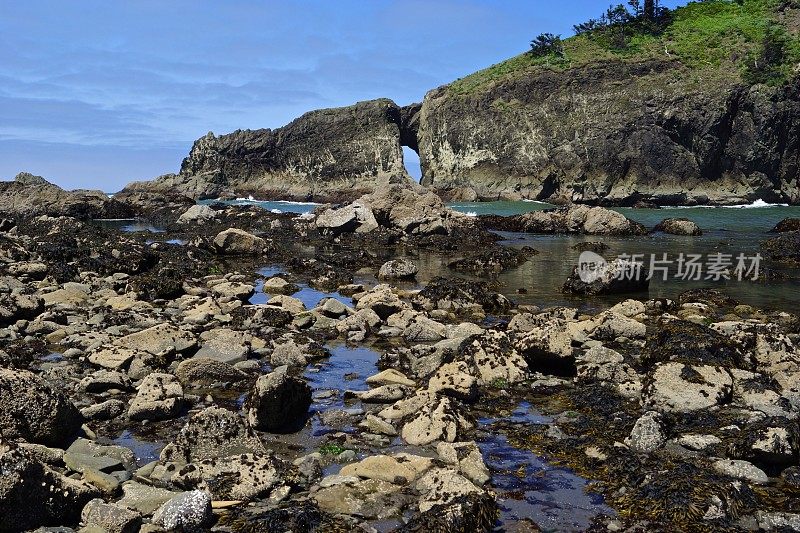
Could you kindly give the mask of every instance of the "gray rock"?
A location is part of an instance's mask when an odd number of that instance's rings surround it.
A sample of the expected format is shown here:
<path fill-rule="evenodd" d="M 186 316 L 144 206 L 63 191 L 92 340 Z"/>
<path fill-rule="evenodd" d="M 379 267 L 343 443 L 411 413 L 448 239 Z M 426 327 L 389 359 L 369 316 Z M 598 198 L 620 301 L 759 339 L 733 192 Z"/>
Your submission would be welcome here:
<path fill-rule="evenodd" d="M 224 363 L 233 365 L 246 359 L 251 351 L 250 340 L 249 336 L 245 333 L 225 328 L 216 328 L 204 333 L 202 336 L 203 341 L 202 346 L 195 356 L 195 358 L 209 358 Z"/>
<path fill-rule="evenodd" d="M 6 439 L 20 438 L 29 442 L 43 444 L 48 446 L 63 447 L 79 430 L 83 422 L 83 418 L 80 412 L 63 393 L 52 388 L 48 382 L 28 371 L 0 368 L 0 431 Z"/>
<path fill-rule="evenodd" d="M 248 415 L 248 420 L 252 426 L 267 431 L 280 431 L 305 419 L 312 399 L 311 389 L 305 381 L 297 377 L 288 375 L 288 367 L 282 365 L 269 374 L 259 377 L 245 405 Z"/>
<path fill-rule="evenodd" d="M 702 235 L 702 231 L 696 223 L 688 219 L 682 218 L 669 218 L 663 220 L 655 226 L 654 231 L 658 231 L 669 234 L 684 236 L 698 236 Z"/>
<path fill-rule="evenodd" d="M 115 341 L 115 345 L 125 350 L 131 350 L 148 353 L 154 355 L 163 355 L 176 352 L 181 353 L 189 351 L 197 346 L 197 342 L 193 335 L 168 323 L 163 323 L 126 336 Z"/>
<path fill-rule="evenodd" d="M 433 402 L 422 405 L 410 421 L 403 426 L 401 433 L 403 439 L 409 444 L 423 446 L 437 441 L 454 442 L 468 430 L 472 428 L 472 424 L 467 419 L 456 402 L 446 397 L 437 397 Z"/>
<path fill-rule="evenodd" d="M 201 222 L 206 222 L 215 219 L 217 216 L 217 211 L 206 205 L 193 205 L 177 218 L 177 224 L 189 224 Z"/>
<path fill-rule="evenodd" d="M 180 363 L 175 371 L 175 375 L 183 385 L 187 387 L 209 385 L 216 383 L 233 383 L 247 378 L 247 374 L 237 369 L 230 364 L 206 357 L 196 356 Z"/>
<path fill-rule="evenodd" d="M 257 255 L 263 253 L 266 247 L 266 242 L 263 238 L 258 237 L 240 229 L 231 228 L 221 232 L 214 238 L 213 243 L 216 250 L 219 254 L 234 255 Z"/>
<path fill-rule="evenodd" d="M 575 267 L 562 288 L 563 292 L 571 294 L 586 295 L 619 294 L 642 292 L 647 292 L 649 285 L 647 266 L 640 262 L 618 258 L 608 263 L 600 263 L 593 269 L 582 277 L 580 273 L 581 265 Z"/>
<path fill-rule="evenodd" d="M 676 362 L 658 363 L 650 377 L 650 381 L 643 392 L 645 406 L 663 412 L 689 412 L 716 406 L 729 399 L 732 392 L 732 379 L 730 374 L 723 369 L 707 365 L 691 366 Z"/>
<path fill-rule="evenodd" d="M 766 484 L 769 480 L 768 476 L 763 471 L 747 461 L 737 460 L 728 460 L 724 459 L 713 462 L 713 468 L 721 474 L 745 481 L 755 484 Z"/>
<path fill-rule="evenodd" d="M 139 386 L 136 397 L 132 400 L 128 410 L 128 416 L 135 420 L 162 420 L 176 417 L 183 406 L 183 390 L 177 378 L 171 374 L 153 373 L 146 376 Z"/>
<path fill-rule="evenodd" d="M 88 420 L 110 420 L 119 416 L 125 412 L 125 404 L 123 401 L 116 399 L 111 399 L 103 402 L 82 408 L 80 411 L 84 418 Z"/>
<path fill-rule="evenodd" d="M 161 526 L 168 531 L 176 530 L 192 532 L 202 530 L 212 519 L 211 497 L 203 491 L 196 490 L 194 491 L 186 492 L 174 497 L 159 508 L 153 515 L 153 523 Z"/>
<path fill-rule="evenodd" d="M 19 320 L 26 320 L 33 319 L 44 311 L 44 302 L 42 298 L 29 292 L 32 292 L 23 284 L 13 278 L 7 277 L 0 277 L 0 325 L 11 324 Z"/>
<path fill-rule="evenodd" d="M 256 499 L 276 498 L 278 501 L 288 494 L 287 487 L 283 482 L 290 466 L 274 456 L 267 454 L 252 454 L 248 453 L 202 460 L 185 466 L 172 477 L 172 481 L 183 487 L 199 489 L 210 493 L 214 500 L 227 500 L 250 501 Z M 219 482 L 225 480 L 224 484 Z"/>
<path fill-rule="evenodd" d="M 141 514 L 118 505 L 105 503 L 100 499 L 94 499 L 86 504 L 81 514 L 81 520 L 87 526 L 96 526 L 101 528 L 108 533 L 134 533 L 138 532 L 141 525 Z"/>
<path fill-rule="evenodd" d="M 209 407 L 192 416 L 179 433 L 174 442 L 165 447 L 161 453 L 161 461 L 189 463 L 250 453 L 260 454 L 267 451 L 252 429 L 239 414 L 219 407 Z"/>
<path fill-rule="evenodd" d="M 130 381 L 124 374 L 114 371 L 100 370 L 81 380 L 79 385 L 85 392 L 92 393 L 102 393 L 113 389 L 125 391 L 130 389 Z"/>
<path fill-rule="evenodd" d="M 270 357 L 270 362 L 273 367 L 285 366 L 294 367 L 305 367 L 307 363 L 307 358 L 302 348 L 292 340 L 276 345 Z"/>
<path fill-rule="evenodd" d="M 165 503 L 180 493 L 140 483 L 134 481 L 130 481 L 122 484 L 123 498 L 116 502 L 119 505 L 137 512 L 143 515 L 148 516 L 152 515 L 155 511 Z"/>
<path fill-rule="evenodd" d="M 440 442 L 436 448 L 439 458 L 446 463 L 457 467 L 460 473 L 478 486 L 482 486 L 490 480 L 491 476 L 488 468 L 484 462 L 481 450 L 475 442 L 466 442 L 454 443 Z"/>

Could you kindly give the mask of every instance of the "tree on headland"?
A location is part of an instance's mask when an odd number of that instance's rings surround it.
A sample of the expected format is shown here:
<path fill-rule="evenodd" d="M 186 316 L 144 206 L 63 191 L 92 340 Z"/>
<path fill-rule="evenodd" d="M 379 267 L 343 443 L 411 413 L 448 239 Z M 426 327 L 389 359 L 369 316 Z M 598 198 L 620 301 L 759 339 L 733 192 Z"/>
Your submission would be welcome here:
<path fill-rule="evenodd" d="M 578 24 L 573 27 L 576 34 L 580 35 L 584 34 L 595 40 L 606 43 L 612 49 L 621 50 L 627 47 L 632 36 L 636 34 L 659 34 L 669 22 L 670 11 L 660 5 L 659 0 L 632 0 L 628 0 L 627 5 L 623 4 L 611 5 L 599 19 L 591 19 L 586 22 Z"/>
<path fill-rule="evenodd" d="M 563 56 L 563 47 L 560 35 L 555 35 L 551 33 L 542 33 L 529 43 L 531 47 L 530 53 L 536 57 L 540 57 L 552 54 L 559 56 Z"/>

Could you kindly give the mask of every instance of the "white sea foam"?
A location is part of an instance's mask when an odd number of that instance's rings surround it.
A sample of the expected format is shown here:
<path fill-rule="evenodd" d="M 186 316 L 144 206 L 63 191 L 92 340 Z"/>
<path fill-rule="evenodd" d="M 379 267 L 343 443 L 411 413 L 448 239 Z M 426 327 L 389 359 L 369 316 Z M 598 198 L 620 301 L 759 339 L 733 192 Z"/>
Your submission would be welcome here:
<path fill-rule="evenodd" d="M 758 199 L 750 204 L 739 205 L 727 206 L 721 206 L 727 208 L 738 208 L 743 209 L 758 208 L 781 207 L 787 207 L 789 204 L 774 204 L 768 203 L 761 199 Z"/>
<path fill-rule="evenodd" d="M 280 213 L 284 212 L 279 209 L 270 209 L 270 212 L 274 214 L 282 214 Z"/>
<path fill-rule="evenodd" d="M 789 204 L 781 203 L 767 203 L 762 199 L 758 199 L 750 204 L 726 205 L 719 206 L 713 205 L 682 206 L 663 206 L 664 209 L 696 209 L 700 208 L 707 209 L 725 208 L 730 209 L 752 209 L 761 208 L 784 207 L 788 207 Z"/>
<path fill-rule="evenodd" d="M 466 216 L 473 217 L 477 217 L 477 212 L 473 211 L 469 211 L 464 213 Z"/>

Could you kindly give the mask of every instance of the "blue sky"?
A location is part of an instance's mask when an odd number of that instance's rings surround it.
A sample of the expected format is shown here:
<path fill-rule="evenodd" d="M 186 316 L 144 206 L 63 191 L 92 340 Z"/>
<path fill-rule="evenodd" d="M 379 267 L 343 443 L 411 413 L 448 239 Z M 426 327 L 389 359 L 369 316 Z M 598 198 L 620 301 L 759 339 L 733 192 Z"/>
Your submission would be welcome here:
<path fill-rule="evenodd" d="M 0 179 L 10 179 L 21 170 L 40 174 L 66 188 L 97 188 L 114 192 L 128 182 L 177 171 L 193 140 L 209 131 L 221 134 L 240 128 L 279 127 L 307 110 L 340 106 L 367 99 L 389 97 L 401 105 L 421 100 L 426 91 L 526 50 L 531 38 L 544 31 L 569 35 L 573 24 L 598 15 L 609 1 L 563 0 L 556 2 L 522 1 L 317 1 L 279 2 L 232 0 L 153 0 L 60 2 L 0 0 Z M 412 170 L 419 163 L 407 161 Z"/>

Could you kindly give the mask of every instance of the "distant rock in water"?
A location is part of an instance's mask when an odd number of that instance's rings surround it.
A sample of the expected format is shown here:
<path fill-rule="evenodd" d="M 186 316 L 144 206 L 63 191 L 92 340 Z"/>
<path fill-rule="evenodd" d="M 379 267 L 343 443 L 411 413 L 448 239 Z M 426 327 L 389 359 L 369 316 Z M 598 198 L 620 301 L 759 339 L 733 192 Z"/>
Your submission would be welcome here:
<path fill-rule="evenodd" d="M 67 191 L 49 182 L 42 177 L 23 172 L 17 175 L 14 181 L 0 183 L 0 214 L 10 217 L 30 217 L 43 215 L 54 216 L 68 216 L 80 219 L 111 218 L 126 218 L 133 215 L 133 208 L 111 198 L 100 190 L 83 190 Z"/>
<path fill-rule="evenodd" d="M 195 142 L 179 173 L 162 176 L 151 182 L 139 182 L 128 185 L 124 192 L 145 191 L 168 191 L 179 192 L 196 199 L 253 195 L 257 198 L 326 201 L 352 200 L 393 183 L 410 184 L 411 180 L 403 164 L 401 137 L 415 139 L 413 132 L 404 136 L 405 124 L 413 120 L 391 100 L 379 99 L 359 103 L 346 107 L 311 111 L 278 129 L 241 130 L 219 136 L 209 133 Z"/>
<path fill-rule="evenodd" d="M 479 220 L 488 229 L 502 231 L 506 231 L 545 234 L 571 234 L 624 236 L 637 235 L 644 235 L 648 232 L 644 226 L 627 218 L 618 212 L 599 207 L 591 207 L 584 205 L 572 205 L 567 207 L 527 213 L 505 217 L 497 215 L 480 215 Z"/>
<path fill-rule="evenodd" d="M 663 220 L 655 226 L 654 231 L 675 235 L 686 236 L 698 236 L 702 235 L 702 231 L 696 223 L 686 218 L 669 218 Z"/>

